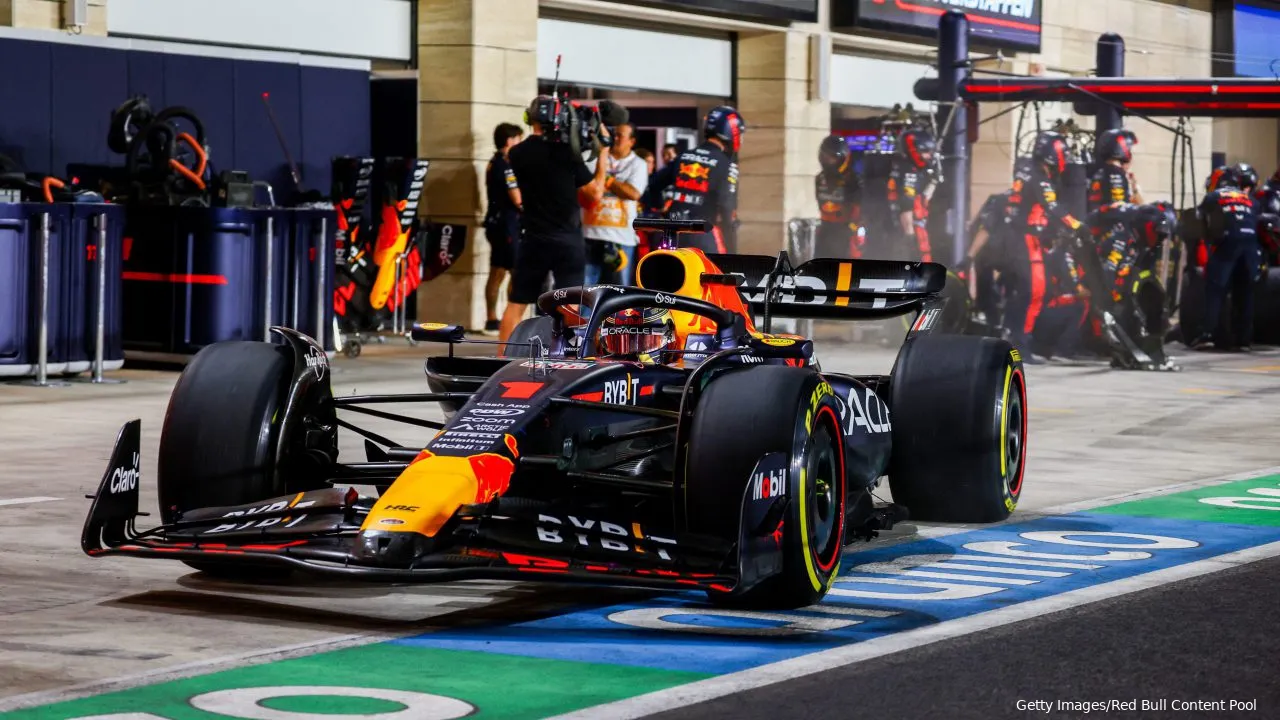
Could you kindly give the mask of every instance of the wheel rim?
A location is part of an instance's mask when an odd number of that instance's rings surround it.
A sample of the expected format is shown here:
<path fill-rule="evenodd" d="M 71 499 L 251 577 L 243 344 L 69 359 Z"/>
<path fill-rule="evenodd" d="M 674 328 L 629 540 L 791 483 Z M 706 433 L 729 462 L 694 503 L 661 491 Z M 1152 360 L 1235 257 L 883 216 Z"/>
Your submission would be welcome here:
<path fill-rule="evenodd" d="M 825 559 L 830 557 L 832 565 L 840 544 L 841 510 L 842 505 L 840 495 L 844 491 L 839 476 L 843 464 L 837 456 L 839 449 L 831 433 L 830 423 L 821 421 L 812 436 L 811 449 L 806 460 L 805 471 L 810 480 L 807 490 L 806 507 L 810 546 L 814 548 L 820 567 Z"/>
<path fill-rule="evenodd" d="M 1015 495 L 1020 491 L 1022 465 L 1025 435 L 1025 411 L 1020 377 L 1016 386 L 1010 394 L 1006 411 L 1005 445 L 1004 450 L 1007 462 L 1004 484 L 1009 495 Z"/>

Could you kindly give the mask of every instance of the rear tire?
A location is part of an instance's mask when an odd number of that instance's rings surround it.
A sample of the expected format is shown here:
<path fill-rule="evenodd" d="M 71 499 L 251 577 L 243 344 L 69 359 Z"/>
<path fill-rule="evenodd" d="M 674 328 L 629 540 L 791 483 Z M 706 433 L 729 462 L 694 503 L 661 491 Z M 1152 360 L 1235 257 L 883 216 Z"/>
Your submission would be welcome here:
<path fill-rule="evenodd" d="M 1016 509 L 1025 475 L 1027 412 L 1026 385 L 1021 359 L 1009 342 L 992 338 L 942 335 L 917 337 L 905 345 L 892 374 L 892 453 L 888 478 L 894 501 L 905 506 L 912 519 L 944 522 L 983 523 L 1004 520 Z"/>
<path fill-rule="evenodd" d="M 742 520 L 742 502 L 758 460 L 770 453 L 788 454 L 785 506 L 781 527 L 784 570 L 741 594 L 709 593 L 712 600 L 753 607 L 792 608 L 814 604 L 825 595 L 838 573 L 843 546 L 847 485 L 844 475 L 843 437 L 839 401 L 829 385 L 811 370 L 784 366 L 758 366 L 729 373 L 711 382 L 697 405 L 690 433 L 685 494 L 689 531 L 737 541 Z"/>
<path fill-rule="evenodd" d="M 247 504 L 289 493 L 286 481 L 274 471 L 280 416 L 292 369 L 292 358 L 288 348 L 262 342 L 233 341 L 213 344 L 202 349 L 185 368 L 172 393 L 161 434 L 158 473 L 158 490 L 162 521 L 172 523 L 180 513 L 200 508 Z M 234 563 L 226 566 L 215 561 L 191 561 L 187 565 L 218 577 L 253 578 L 283 573 L 280 569 Z"/>

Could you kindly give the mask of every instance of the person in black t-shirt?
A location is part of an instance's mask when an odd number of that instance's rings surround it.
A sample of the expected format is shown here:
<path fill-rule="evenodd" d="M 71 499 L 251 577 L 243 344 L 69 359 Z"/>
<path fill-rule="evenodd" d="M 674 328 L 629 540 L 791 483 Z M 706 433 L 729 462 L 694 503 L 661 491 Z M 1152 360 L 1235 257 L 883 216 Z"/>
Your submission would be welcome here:
<path fill-rule="evenodd" d="M 538 121 L 531 121 L 532 135 L 509 150 L 509 162 L 521 190 L 523 204 L 520 220 L 521 237 L 517 247 L 507 304 L 500 327 L 500 340 L 505 341 L 543 290 L 547 274 L 552 273 L 555 289 L 583 285 L 586 257 L 581 222 L 581 208 L 584 201 L 595 203 L 602 198 L 610 164 L 609 152 L 601 152 L 594 174 L 588 169 L 582 156 L 574 152 L 568 144 L 547 140 Z M 535 117 L 535 107 L 546 98 L 536 98 L 527 115 L 530 119 Z"/>
<path fill-rule="evenodd" d="M 518 143 L 523 135 L 522 129 L 514 124 L 501 123 L 494 130 L 495 153 L 486 169 L 487 210 L 484 222 L 487 239 L 491 245 L 490 272 L 485 291 L 487 317 L 485 332 L 496 332 L 499 328 L 497 309 L 499 289 L 508 272 L 513 268 L 516 243 L 520 235 L 519 214 L 522 201 L 520 190 L 507 158 L 509 150 Z"/>

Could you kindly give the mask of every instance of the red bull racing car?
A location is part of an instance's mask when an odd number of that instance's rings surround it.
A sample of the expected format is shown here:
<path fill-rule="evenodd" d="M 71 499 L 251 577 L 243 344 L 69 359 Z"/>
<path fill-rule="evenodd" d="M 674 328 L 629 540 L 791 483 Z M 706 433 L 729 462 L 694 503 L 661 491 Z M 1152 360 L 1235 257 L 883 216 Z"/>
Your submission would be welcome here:
<path fill-rule="evenodd" d="M 449 343 L 449 352 L 426 359 L 427 393 L 334 397 L 325 351 L 311 339 L 291 329 L 274 328 L 284 343 L 228 342 L 207 346 L 187 366 L 173 392 L 161 434 L 158 474 L 161 525 L 138 530 L 140 421 L 125 424 L 86 521 L 81 542 L 86 554 L 176 559 L 209 573 L 244 579 L 296 570 L 382 582 L 432 582 L 481 577 L 527 578 L 706 592 L 718 601 L 766 607 L 798 607 L 820 600 L 837 576 L 844 547 L 904 519 L 997 522 L 1015 510 L 1024 478 L 1027 399 L 1021 359 L 1009 343 L 993 338 L 936 334 L 946 269 L 931 263 L 819 259 L 792 268 L 786 257 L 707 255 L 696 249 L 661 249 L 642 258 L 635 287 L 601 286 L 550 291 L 539 299 L 540 316 L 524 321 L 496 358 L 455 355 L 454 344 L 466 341 L 461 326 L 423 324 L 412 330 L 417 340 Z M 861 375 L 824 369 L 808 338 L 769 332 L 776 317 L 878 319 L 907 312 L 917 314 L 890 375 Z M 408 438 L 393 440 L 353 422 L 360 415 L 403 422 Z M 365 437 L 365 459 L 338 458 L 339 429 Z M 388 405 L 439 404 L 446 420 L 434 421 L 388 411 Z M 887 477 L 893 503 L 874 502 L 872 494 Z"/>

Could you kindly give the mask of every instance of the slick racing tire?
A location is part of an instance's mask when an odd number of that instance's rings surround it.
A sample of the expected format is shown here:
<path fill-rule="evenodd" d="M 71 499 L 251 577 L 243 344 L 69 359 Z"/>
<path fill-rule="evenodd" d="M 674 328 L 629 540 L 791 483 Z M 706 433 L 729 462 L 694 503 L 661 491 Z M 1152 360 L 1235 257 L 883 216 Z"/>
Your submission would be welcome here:
<path fill-rule="evenodd" d="M 163 523 L 173 522 L 179 513 L 200 508 L 240 505 L 287 494 L 290 490 L 274 470 L 280 418 L 292 368 L 289 348 L 262 342 L 233 341 L 213 344 L 202 349 L 185 368 L 172 393 L 161 432 L 158 468 L 158 494 Z M 187 565 L 219 577 L 252 579 L 288 574 L 281 569 L 241 564 L 224 565 L 214 561 L 192 561 Z"/>
<path fill-rule="evenodd" d="M 903 347 L 891 377 L 892 451 L 888 477 L 894 502 L 903 505 L 913 520 L 971 523 L 995 522 L 1007 518 L 1016 508 L 1022 489 L 1026 458 L 1027 404 L 1025 377 L 1020 356 L 1008 342 L 993 338 L 941 335 L 916 337 Z"/>
<path fill-rule="evenodd" d="M 743 520 L 743 506 L 757 463 L 769 453 L 785 453 L 787 464 L 783 490 L 773 501 L 784 503 L 778 527 L 765 529 L 776 533 L 782 552 L 782 571 L 737 594 L 710 592 L 713 601 L 763 608 L 793 608 L 811 605 L 823 597 L 838 574 L 842 551 L 847 497 L 839 400 L 828 383 L 812 370 L 785 366 L 756 366 L 726 374 L 711 381 L 696 407 L 689 438 L 685 498 L 689 531 L 737 541 Z M 746 503 L 763 501 L 747 498 Z"/>
<path fill-rule="evenodd" d="M 536 336 L 545 347 L 549 348 L 554 338 L 554 326 L 552 316 L 541 315 L 523 320 L 514 328 L 508 342 L 513 345 L 505 345 L 501 347 L 500 357 L 529 357 L 530 348 L 525 345 L 514 345 L 513 343 L 530 343 Z"/>

